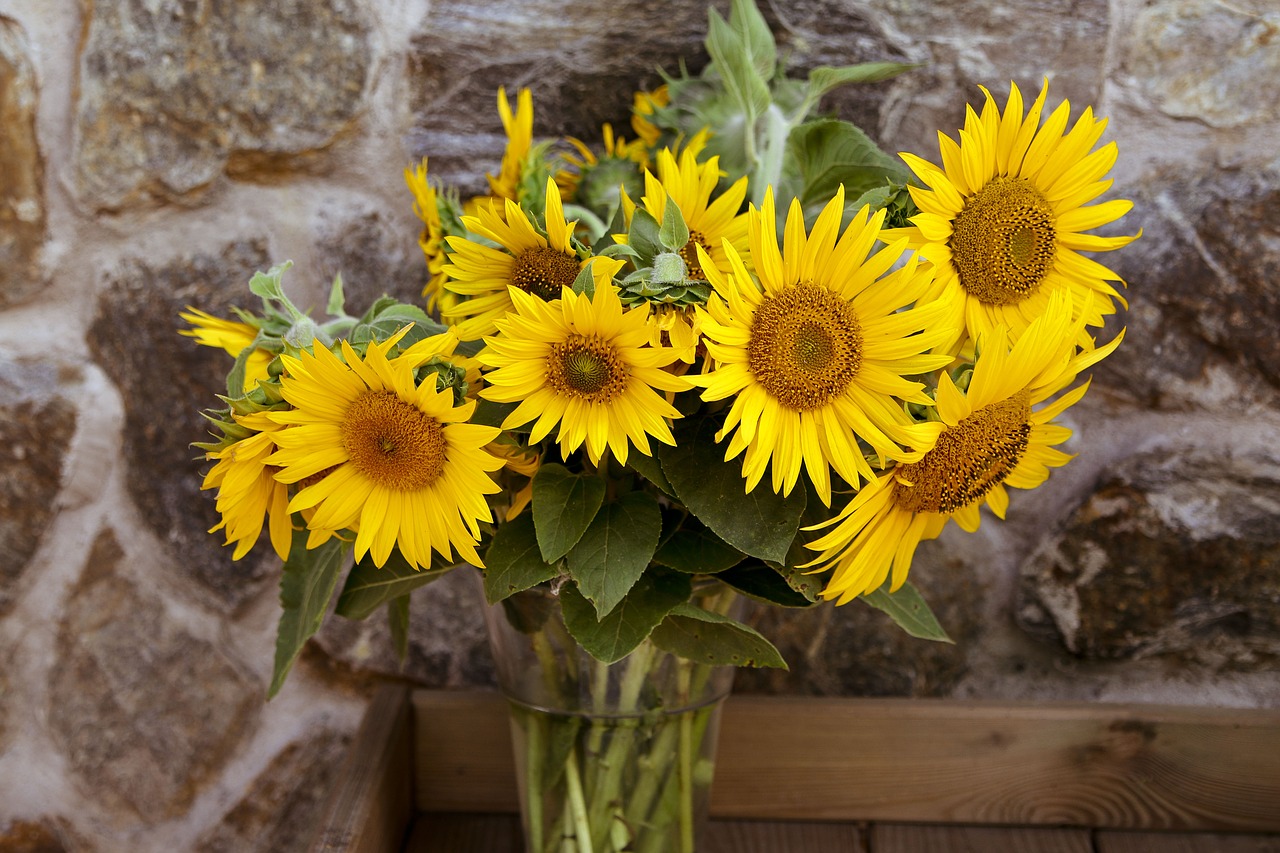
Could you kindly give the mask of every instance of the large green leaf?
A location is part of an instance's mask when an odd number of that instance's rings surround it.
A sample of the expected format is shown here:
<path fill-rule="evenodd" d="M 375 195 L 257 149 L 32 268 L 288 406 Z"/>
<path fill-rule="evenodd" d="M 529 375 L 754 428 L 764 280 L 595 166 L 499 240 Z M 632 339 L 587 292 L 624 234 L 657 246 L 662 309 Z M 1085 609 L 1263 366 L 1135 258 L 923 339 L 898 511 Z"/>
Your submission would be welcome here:
<path fill-rule="evenodd" d="M 665 474 L 682 503 L 702 522 L 726 542 L 746 554 L 777 562 L 783 562 L 795 537 L 806 502 L 804 490 L 797 487 L 788 497 L 774 493 L 767 482 L 762 481 L 751 493 L 746 493 L 739 460 L 724 461 L 724 447 L 715 444 L 716 420 L 704 417 L 684 423 L 676 435 L 677 443 L 674 447 L 664 446 L 659 449 L 659 457 Z"/>
<path fill-rule="evenodd" d="M 647 456 L 634 449 L 628 455 L 628 466 L 638 473 L 644 478 L 668 495 L 674 496 L 674 491 L 663 472 L 658 459 L 654 456 Z"/>
<path fill-rule="evenodd" d="M 283 565 L 280 590 L 282 612 L 278 628 L 273 675 L 268 691 L 268 699 L 273 698 L 280 689 L 304 644 L 320 627 L 333 594 L 350 544 L 334 537 L 311 551 L 305 547 L 309 532 L 304 529 L 294 532 L 289 559 Z"/>
<path fill-rule="evenodd" d="M 755 0 L 732 0 L 729 19 L 729 27 L 740 36 L 748 60 L 759 75 L 766 81 L 771 80 L 777 69 L 777 52 L 775 39 L 757 5 Z"/>
<path fill-rule="evenodd" d="M 661 513 L 656 498 L 646 492 L 629 492 L 602 508 L 574 548 L 568 554 L 567 566 L 569 575 L 575 580 L 581 593 L 592 602 L 600 616 L 607 614 L 623 599 L 648 566 L 657 546 L 662 524 Z"/>
<path fill-rule="evenodd" d="M 599 477 L 574 474 L 561 464 L 543 464 L 533 478 L 532 512 L 541 556 L 545 562 L 552 563 L 564 556 L 577 544 L 601 507 L 605 496 L 605 484 Z"/>
<path fill-rule="evenodd" d="M 885 184 L 887 180 L 905 184 L 910 175 L 905 168 L 887 154 L 861 130 L 849 122 L 832 119 L 819 119 L 799 126 L 792 131 L 788 141 L 789 153 L 801 172 L 803 187 L 800 197 L 804 207 L 823 204 L 834 196 L 839 186 L 844 185 L 847 199 L 856 198 L 868 190 Z"/>
<path fill-rule="evenodd" d="M 725 570 L 741 562 L 745 555 L 725 542 L 691 517 L 685 522 L 686 526 L 678 530 L 662 543 L 653 558 L 654 562 L 682 572 L 711 574 Z"/>
<path fill-rule="evenodd" d="M 777 648 L 751 627 L 725 616 L 685 603 L 674 608 L 652 632 L 652 642 L 660 648 L 693 661 L 713 665 L 788 668 Z"/>
<path fill-rule="evenodd" d="M 393 549 L 386 563 L 380 568 L 375 565 L 371 555 L 366 554 L 365 558 L 357 563 L 348 575 L 335 609 L 337 614 L 350 619 L 361 620 L 366 618 L 384 603 L 410 593 L 414 589 L 437 580 L 452 570 L 454 566 L 421 570 L 409 563 L 397 549 Z"/>
<path fill-rule="evenodd" d="M 816 591 L 821 585 L 815 581 L 813 595 L 807 595 L 805 591 L 797 590 L 783 575 L 781 571 L 756 560 L 748 560 L 718 574 L 716 578 L 742 593 L 754 599 L 779 606 L 797 608 L 807 607 L 816 603 Z"/>
<path fill-rule="evenodd" d="M 565 624 L 571 635 L 594 657 L 606 663 L 612 663 L 624 657 L 643 641 L 674 607 L 687 601 L 693 589 L 689 576 L 677 573 L 648 571 L 637 581 L 626 596 L 603 618 L 597 619 L 596 608 L 571 584 L 566 584 L 559 593 Z"/>
<path fill-rule="evenodd" d="M 544 561 L 540 553 L 533 519 L 530 514 L 525 513 L 499 527 L 485 556 L 484 587 L 487 602 L 493 604 L 521 591 L 553 578 L 559 573 L 557 567 Z"/>
<path fill-rule="evenodd" d="M 744 114 L 748 125 L 752 124 L 768 107 L 771 99 L 766 76 L 754 65 L 750 46 L 745 38 L 725 21 L 715 9 L 710 9 L 708 34 L 705 41 L 705 45 L 725 88 Z"/>
<path fill-rule="evenodd" d="M 918 638 L 950 643 L 954 642 L 946 633 L 916 588 L 907 582 L 895 593 L 888 592 L 889 581 L 885 585 L 878 589 L 861 597 L 866 603 L 886 613 L 904 630 L 910 635 Z"/>
<path fill-rule="evenodd" d="M 866 83 L 882 81 L 894 77 L 919 66 L 914 64 L 881 61 L 839 67 L 819 66 L 812 69 L 809 73 L 807 99 L 815 103 L 826 93 L 842 85 L 853 83 Z"/>

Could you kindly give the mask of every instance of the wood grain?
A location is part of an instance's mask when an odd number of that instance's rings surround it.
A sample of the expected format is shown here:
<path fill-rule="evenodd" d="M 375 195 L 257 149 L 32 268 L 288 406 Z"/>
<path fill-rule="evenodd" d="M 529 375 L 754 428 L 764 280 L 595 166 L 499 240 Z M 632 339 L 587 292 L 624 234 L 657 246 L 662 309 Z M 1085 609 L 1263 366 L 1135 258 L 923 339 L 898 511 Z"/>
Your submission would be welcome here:
<path fill-rule="evenodd" d="M 374 696 L 351 745 L 348 757 L 324 812 L 326 823 L 319 827 L 310 849 L 314 853 L 390 853 L 401 850 L 413 813 L 413 727 L 408 687 L 400 685 L 382 685 Z"/>
<path fill-rule="evenodd" d="M 416 820 L 403 853 L 525 853 L 519 818 L 516 814 L 450 813 L 423 814 Z"/>
<path fill-rule="evenodd" d="M 781 853 L 785 851 L 811 851 L 825 853 L 864 853 L 861 834 L 858 827 L 852 824 L 770 821 L 714 820 L 709 823 L 704 841 L 700 848 L 708 853 Z"/>
<path fill-rule="evenodd" d="M 1280 831 L 1280 711 L 1095 704 L 981 703 L 951 701 L 734 696 L 728 700 L 722 722 L 719 758 L 711 805 L 714 816 L 764 820 L 847 820 L 1224 831 Z M 416 691 L 413 698 L 417 727 L 417 804 L 420 809 L 442 811 L 513 811 L 518 808 L 504 701 L 496 693 Z"/>
<path fill-rule="evenodd" d="M 1093 853 L 1090 831 L 1085 829 L 1063 829 L 1016 827 L 981 827 L 973 826 L 876 824 L 871 827 L 870 853 L 987 853 L 1006 851 L 1013 853 Z"/>
<path fill-rule="evenodd" d="M 1095 835 L 1096 853 L 1280 853 L 1280 836 L 1270 835 L 1210 833 L 1176 833 L 1101 831 Z"/>

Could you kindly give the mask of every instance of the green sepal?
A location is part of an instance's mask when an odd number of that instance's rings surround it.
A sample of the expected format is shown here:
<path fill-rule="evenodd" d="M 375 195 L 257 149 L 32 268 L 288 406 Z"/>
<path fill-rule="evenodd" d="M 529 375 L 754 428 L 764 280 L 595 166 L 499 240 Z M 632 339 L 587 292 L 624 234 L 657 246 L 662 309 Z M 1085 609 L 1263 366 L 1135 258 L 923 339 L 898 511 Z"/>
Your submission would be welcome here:
<path fill-rule="evenodd" d="M 781 654 L 772 643 L 749 626 L 723 615 L 702 609 L 687 602 L 673 608 L 651 634 L 651 641 L 659 648 L 695 662 L 716 666 L 726 665 L 750 667 L 788 668 Z"/>
<path fill-rule="evenodd" d="M 565 584 L 559 595 L 566 629 L 589 654 L 605 663 L 614 663 L 634 650 L 666 616 L 674 607 L 687 601 L 692 593 L 690 576 L 672 572 L 648 571 L 634 585 L 625 597 L 604 617 L 598 619 L 596 609 L 573 584 Z"/>
<path fill-rule="evenodd" d="M 641 577 L 650 563 L 657 546 L 662 524 L 661 512 L 656 498 L 644 491 L 633 491 L 606 505 L 600 510 L 567 556 L 567 570 L 581 594 L 592 602 L 599 616 L 603 617 L 614 609 Z"/>
<path fill-rule="evenodd" d="M 406 594 L 387 602 L 386 612 L 393 646 L 397 654 L 399 664 L 403 668 L 408 656 L 409 643 L 410 595 Z"/>
<path fill-rule="evenodd" d="M 668 252 L 677 253 L 686 246 L 690 238 L 690 233 L 682 212 L 677 204 L 669 198 L 664 208 L 663 220 L 659 230 L 659 242 Z"/>
<path fill-rule="evenodd" d="M 681 501 L 697 518 L 726 542 L 742 552 L 763 559 L 783 563 L 795 537 L 807 502 L 803 488 L 795 488 L 789 496 L 777 494 L 764 482 L 748 494 L 742 474 L 740 461 L 724 461 L 722 447 L 714 441 L 718 421 L 709 416 L 685 421 L 677 431 L 677 445 L 659 447 L 659 457 L 664 473 Z"/>
<path fill-rule="evenodd" d="M 326 312 L 332 316 L 337 316 L 345 314 L 345 304 L 344 283 L 340 272 L 335 275 L 331 286 L 326 306 Z"/>
<path fill-rule="evenodd" d="M 587 262 L 578 273 L 571 286 L 572 291 L 577 294 L 584 294 L 589 298 L 594 298 L 596 286 L 594 276 L 592 272 L 592 267 L 594 260 Z"/>
<path fill-rule="evenodd" d="M 596 476 L 574 474 L 562 465 L 550 463 L 541 466 L 532 480 L 532 511 L 541 557 L 546 563 L 552 563 L 566 555 L 580 540 L 602 506 L 606 490 L 605 482 Z"/>
<path fill-rule="evenodd" d="M 656 255 L 663 251 L 663 247 L 661 239 L 661 227 L 656 218 L 645 209 L 638 207 L 633 214 L 627 242 L 639 255 L 641 262 L 636 266 L 648 266 Z"/>
<path fill-rule="evenodd" d="M 397 549 L 393 549 L 382 567 L 376 566 L 370 553 L 366 553 L 364 558 L 356 563 L 348 575 L 335 609 L 336 614 L 352 620 L 363 620 L 386 602 L 408 594 L 414 589 L 439 579 L 457 567 L 451 565 L 422 570 L 409 563 Z"/>
<path fill-rule="evenodd" d="M 305 548 L 309 531 L 301 529 L 294 532 L 289 559 L 283 564 L 280 589 L 281 615 L 278 627 L 273 672 L 267 695 L 270 700 L 278 693 L 306 641 L 320 629 L 351 544 L 334 537 L 312 550 Z"/>
<path fill-rule="evenodd" d="M 484 588 L 487 603 L 493 604 L 557 576 L 559 572 L 556 566 L 545 563 L 540 554 L 534 520 L 530 513 L 524 513 L 499 526 L 485 555 Z"/>
<path fill-rule="evenodd" d="M 913 637 L 947 643 L 955 643 L 942 627 L 923 598 L 914 586 L 907 582 L 895 592 L 889 592 L 890 581 L 886 581 L 882 587 L 860 597 L 862 601 L 890 616 L 896 624 Z"/>

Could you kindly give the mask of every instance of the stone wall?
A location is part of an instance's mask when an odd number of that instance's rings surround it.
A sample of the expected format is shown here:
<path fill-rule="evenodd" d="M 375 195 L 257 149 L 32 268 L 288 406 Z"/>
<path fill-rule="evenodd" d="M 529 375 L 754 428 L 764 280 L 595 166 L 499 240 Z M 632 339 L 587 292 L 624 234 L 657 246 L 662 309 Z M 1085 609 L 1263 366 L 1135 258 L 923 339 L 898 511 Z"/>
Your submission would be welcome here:
<path fill-rule="evenodd" d="M 237 564 L 206 530 L 215 517 L 188 445 L 205 431 L 197 412 L 220 387 L 224 358 L 175 334 L 185 304 L 220 313 L 245 299 L 248 276 L 279 259 L 297 263 L 287 282 L 297 303 L 321 305 L 326 284 L 341 270 L 353 300 L 416 294 L 425 273 L 401 169 L 429 153 L 434 173 L 475 191 L 505 143 L 493 101 L 496 86 L 534 88 L 537 133 L 594 136 L 599 121 L 624 119 L 631 93 L 684 55 L 698 68 L 707 15 L 699 4 L 352 0 L 0 0 L 0 850 L 300 850 L 373 683 L 387 676 L 443 688 L 491 683 L 474 589 L 459 575 L 415 596 L 409 663 L 399 668 L 382 623 L 333 623 L 308 647 L 281 695 L 264 704 L 277 612 L 275 566 L 264 547 Z M 1280 14 L 1271 0 L 1004 0 L 993 5 L 951 0 L 796 0 L 768 14 L 795 67 L 895 58 L 924 64 L 904 78 L 833 94 L 827 107 L 863 125 L 889 148 L 936 157 L 935 129 L 955 130 L 982 83 L 1002 96 L 1010 78 L 1032 91 L 1048 75 L 1052 95 L 1109 115 L 1121 152 L 1112 195 L 1136 201 L 1122 230 L 1145 229 L 1142 240 L 1108 260 L 1129 282 L 1128 338 L 1070 414 L 1076 459 L 1037 491 L 1014 495 L 1009 520 L 968 537 L 953 529 L 919 553 L 913 575 L 958 643 L 943 647 L 910 640 L 861 605 L 754 616 L 792 662 L 790 673 L 742 673 L 738 689 L 796 693 L 1151 701 L 1230 706 L 1280 706 L 1280 104 Z"/>

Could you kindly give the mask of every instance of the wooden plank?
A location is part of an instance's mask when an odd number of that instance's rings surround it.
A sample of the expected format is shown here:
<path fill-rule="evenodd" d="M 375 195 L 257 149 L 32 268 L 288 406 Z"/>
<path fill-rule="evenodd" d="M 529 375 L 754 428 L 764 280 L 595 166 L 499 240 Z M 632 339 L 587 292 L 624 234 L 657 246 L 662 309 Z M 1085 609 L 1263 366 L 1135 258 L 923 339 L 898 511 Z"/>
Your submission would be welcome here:
<path fill-rule="evenodd" d="M 767 820 L 858 820 L 1221 831 L 1280 831 L 1280 711 L 1137 705 L 963 702 L 959 701 L 732 696 L 725 707 L 711 809 L 714 816 Z M 517 802 L 504 699 L 481 692 L 418 691 L 413 697 L 418 729 L 418 808 L 445 811 L 515 811 Z"/>
<path fill-rule="evenodd" d="M 1085 829 L 1062 829 L 1019 827 L 993 827 L 938 825 L 875 824 L 871 828 L 870 853 L 937 853 L 942 850 L 951 853 L 1093 853 L 1090 831 Z"/>
<path fill-rule="evenodd" d="M 861 834 L 858 827 L 852 824 L 772 821 L 712 820 L 708 826 L 704 841 L 700 848 L 708 853 L 779 853 L 783 851 L 819 851 L 823 853 L 864 853 Z"/>
<path fill-rule="evenodd" d="M 1097 853 L 1280 853 L 1280 836 L 1271 835 L 1210 833 L 1175 833 L 1108 831 L 1101 831 L 1095 834 L 1095 845 Z"/>
<path fill-rule="evenodd" d="M 418 690 L 412 698 L 418 735 L 415 746 L 415 802 L 419 811 L 464 812 L 517 812 L 519 807 L 506 701 L 495 692 Z"/>
<path fill-rule="evenodd" d="M 421 815 L 414 824 L 403 853 L 523 853 L 524 849 L 519 818 L 511 813 L 491 814 L 432 813 Z"/>
<path fill-rule="evenodd" d="M 363 718 L 324 813 L 327 821 L 318 830 L 310 849 L 313 853 L 388 853 L 400 851 L 412 818 L 413 804 L 413 722 L 407 686 L 386 684 L 379 687 Z"/>
<path fill-rule="evenodd" d="M 1264 831 L 1280 829 L 1280 711 L 1105 704 L 985 703 L 926 700 L 879 700 L 733 696 L 722 721 L 720 754 L 712 797 L 712 814 L 731 816 L 1017 825 L 1046 824 L 1120 828 Z"/>

